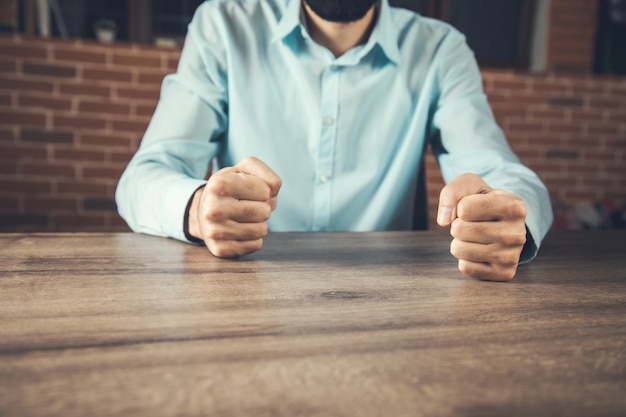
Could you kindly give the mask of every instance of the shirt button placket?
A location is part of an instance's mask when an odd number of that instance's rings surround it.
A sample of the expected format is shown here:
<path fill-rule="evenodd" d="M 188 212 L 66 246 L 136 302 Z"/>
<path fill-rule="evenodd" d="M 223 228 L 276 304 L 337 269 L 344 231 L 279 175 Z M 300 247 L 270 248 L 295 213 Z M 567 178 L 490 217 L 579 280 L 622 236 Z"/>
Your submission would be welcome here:
<path fill-rule="evenodd" d="M 316 166 L 317 178 L 315 186 L 314 204 L 313 229 L 319 231 L 328 229 L 330 218 L 332 191 L 332 184 L 337 127 L 339 85 L 340 71 L 336 66 L 331 65 L 322 73 L 320 101 L 321 127 L 321 132 Z"/>

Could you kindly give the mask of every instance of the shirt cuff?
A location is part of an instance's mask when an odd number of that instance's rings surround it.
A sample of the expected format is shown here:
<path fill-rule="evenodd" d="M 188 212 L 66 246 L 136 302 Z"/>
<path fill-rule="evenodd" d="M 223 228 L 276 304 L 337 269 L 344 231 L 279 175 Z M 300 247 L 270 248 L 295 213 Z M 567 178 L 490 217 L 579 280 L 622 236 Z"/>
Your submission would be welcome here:
<path fill-rule="evenodd" d="M 183 223 L 183 231 L 186 239 L 190 242 L 200 245 L 204 245 L 204 241 L 191 235 L 189 231 L 189 217 L 190 209 L 194 199 L 195 193 L 205 185 L 203 184 L 202 186 L 197 188 L 191 196 L 186 207 L 185 212 Z"/>
<path fill-rule="evenodd" d="M 526 241 L 523 247 L 520 257 L 519 264 L 523 264 L 529 262 L 536 257 L 538 250 L 538 246 L 535 241 L 527 225 L 526 230 Z"/>
<path fill-rule="evenodd" d="M 184 225 L 187 212 L 187 208 L 196 190 L 205 185 L 207 181 L 186 177 L 168 185 L 167 190 L 164 196 L 163 204 L 162 223 L 161 228 L 165 235 L 175 239 L 192 243 L 197 243 L 187 238 Z"/>

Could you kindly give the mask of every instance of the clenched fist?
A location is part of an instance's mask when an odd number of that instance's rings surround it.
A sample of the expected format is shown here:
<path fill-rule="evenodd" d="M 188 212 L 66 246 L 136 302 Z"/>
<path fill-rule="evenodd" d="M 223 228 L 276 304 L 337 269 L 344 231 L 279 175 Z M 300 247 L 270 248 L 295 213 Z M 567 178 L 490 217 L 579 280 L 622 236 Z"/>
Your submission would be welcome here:
<path fill-rule="evenodd" d="M 243 160 L 235 166 L 222 169 L 212 175 L 205 186 L 195 192 L 189 212 L 188 229 L 191 235 L 203 241 L 212 254 L 218 257 L 231 258 L 251 253 L 260 250 L 268 230 L 267 222 L 277 203 L 277 195 L 283 182 L 270 168 L 258 159 L 250 157 Z"/>
<path fill-rule="evenodd" d="M 526 241 L 526 231 L 525 220 L 527 213 L 526 205 L 521 198 L 501 190 L 492 189 L 476 174 L 463 174 L 445 186 L 441 191 L 438 212 L 437 221 L 440 226 L 450 226 L 450 232 L 453 238 L 450 249 L 453 256 L 457 257 L 459 270 L 467 276 L 484 280 L 501 281 L 511 280 L 516 273 L 521 253 Z"/>

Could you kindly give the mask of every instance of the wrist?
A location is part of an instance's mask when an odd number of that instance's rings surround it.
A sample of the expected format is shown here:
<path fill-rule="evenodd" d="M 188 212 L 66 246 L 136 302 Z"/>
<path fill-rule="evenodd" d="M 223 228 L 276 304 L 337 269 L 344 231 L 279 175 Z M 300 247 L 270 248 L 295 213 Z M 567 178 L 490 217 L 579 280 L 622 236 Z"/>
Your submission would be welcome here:
<path fill-rule="evenodd" d="M 199 208 L 204 185 L 196 190 L 190 199 L 185 213 L 184 226 L 185 237 L 191 242 L 199 244 L 203 244 L 202 234 L 200 229 L 199 216 Z"/>

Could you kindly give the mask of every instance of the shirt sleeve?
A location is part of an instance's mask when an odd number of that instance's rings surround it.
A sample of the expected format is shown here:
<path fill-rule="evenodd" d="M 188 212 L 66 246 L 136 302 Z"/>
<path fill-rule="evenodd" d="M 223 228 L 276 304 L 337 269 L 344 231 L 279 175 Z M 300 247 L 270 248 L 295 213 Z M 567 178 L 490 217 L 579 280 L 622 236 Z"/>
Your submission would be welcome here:
<path fill-rule="evenodd" d="M 439 97 L 432 120 L 435 136 L 432 142 L 432 147 L 440 166 L 446 183 L 464 173 L 470 172 L 481 176 L 490 187 L 507 191 L 522 198 L 527 207 L 528 213 L 526 220 L 527 232 L 527 242 L 520 259 L 521 263 L 529 261 L 535 257 L 541 243 L 552 223 L 553 216 L 548 192 L 545 186 L 536 174 L 522 163 L 510 148 L 502 131 L 497 124 L 483 90 L 481 74 L 473 54 L 462 35 L 453 31 L 443 42 L 438 55 L 439 75 Z"/>
<path fill-rule="evenodd" d="M 207 22 L 206 2 L 196 13 L 190 25 L 176 73 L 165 77 L 162 85 L 160 99 L 139 148 L 122 175 L 116 190 L 116 201 L 119 213 L 133 231 L 188 241 L 185 235 L 183 225 L 188 201 L 196 190 L 204 184 L 209 165 L 219 150 L 227 125 L 227 101 L 226 56 L 218 32 Z"/>

